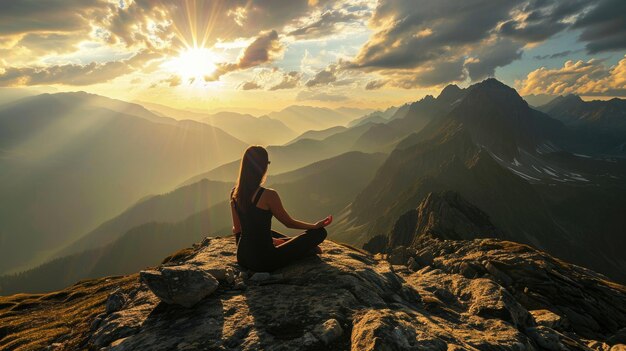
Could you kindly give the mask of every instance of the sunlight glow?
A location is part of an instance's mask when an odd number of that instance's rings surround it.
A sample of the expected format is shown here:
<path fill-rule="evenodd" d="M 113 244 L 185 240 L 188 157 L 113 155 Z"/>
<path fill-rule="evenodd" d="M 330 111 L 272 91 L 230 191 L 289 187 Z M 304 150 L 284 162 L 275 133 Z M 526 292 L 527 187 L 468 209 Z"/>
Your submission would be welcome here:
<path fill-rule="evenodd" d="M 165 63 L 166 68 L 173 73 L 178 74 L 185 83 L 196 81 L 202 81 L 204 76 L 212 74 L 217 68 L 216 64 L 220 59 L 217 55 L 210 50 L 205 48 L 189 48 L 180 52 L 179 56 Z"/>

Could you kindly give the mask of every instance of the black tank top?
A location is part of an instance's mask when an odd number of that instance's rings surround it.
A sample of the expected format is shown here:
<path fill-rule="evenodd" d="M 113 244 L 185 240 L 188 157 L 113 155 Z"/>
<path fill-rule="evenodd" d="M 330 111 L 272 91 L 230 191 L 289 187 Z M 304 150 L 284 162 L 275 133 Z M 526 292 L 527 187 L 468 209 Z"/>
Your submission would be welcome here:
<path fill-rule="evenodd" d="M 250 257 L 249 252 L 252 249 L 257 255 L 265 251 L 272 251 L 274 247 L 272 239 L 271 229 L 272 211 L 258 208 L 257 204 L 265 188 L 260 187 L 252 203 L 247 206 L 245 212 L 241 210 L 241 206 L 237 204 L 235 199 L 233 199 L 233 204 L 240 220 L 241 230 L 241 236 L 239 241 L 237 253 L 238 259 L 242 256 Z"/>

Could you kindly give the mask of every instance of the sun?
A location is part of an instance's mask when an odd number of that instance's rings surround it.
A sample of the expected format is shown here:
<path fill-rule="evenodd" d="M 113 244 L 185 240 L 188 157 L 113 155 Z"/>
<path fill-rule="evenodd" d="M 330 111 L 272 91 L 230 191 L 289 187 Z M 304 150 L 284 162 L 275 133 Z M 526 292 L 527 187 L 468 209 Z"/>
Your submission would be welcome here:
<path fill-rule="evenodd" d="M 178 74 L 184 81 L 195 82 L 201 81 L 204 77 L 213 73 L 217 67 L 216 63 L 219 61 L 219 57 L 212 51 L 206 48 L 189 48 L 180 52 L 178 57 L 172 59 L 165 64 L 166 68 L 174 73 Z"/>

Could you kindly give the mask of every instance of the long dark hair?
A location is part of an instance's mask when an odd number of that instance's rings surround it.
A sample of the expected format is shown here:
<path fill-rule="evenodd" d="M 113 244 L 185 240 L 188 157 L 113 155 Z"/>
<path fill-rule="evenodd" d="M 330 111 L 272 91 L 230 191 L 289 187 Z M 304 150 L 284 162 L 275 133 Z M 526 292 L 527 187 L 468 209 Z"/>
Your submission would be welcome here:
<path fill-rule="evenodd" d="M 244 212 L 251 203 L 253 194 L 263 181 L 269 164 L 268 154 L 265 148 L 261 146 L 250 146 L 245 151 L 240 164 L 239 174 L 233 194 L 233 200 L 235 200 L 240 210 Z"/>

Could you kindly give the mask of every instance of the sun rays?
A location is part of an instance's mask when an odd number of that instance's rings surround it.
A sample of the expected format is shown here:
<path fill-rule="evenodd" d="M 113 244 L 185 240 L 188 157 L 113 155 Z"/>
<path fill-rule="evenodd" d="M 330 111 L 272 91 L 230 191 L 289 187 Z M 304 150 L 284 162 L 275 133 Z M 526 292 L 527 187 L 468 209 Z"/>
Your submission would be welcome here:
<path fill-rule="evenodd" d="M 216 64 L 220 59 L 217 55 L 210 50 L 205 48 L 191 48 L 182 50 L 178 56 L 165 63 L 165 68 L 174 73 L 180 76 L 183 81 L 189 84 L 192 84 L 196 81 L 202 81 L 204 77 L 213 73 L 216 69 Z"/>

